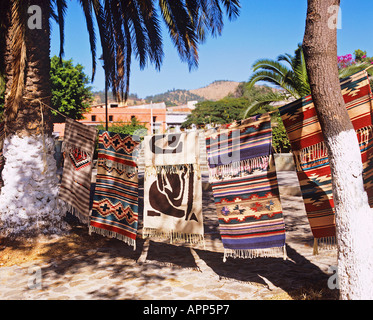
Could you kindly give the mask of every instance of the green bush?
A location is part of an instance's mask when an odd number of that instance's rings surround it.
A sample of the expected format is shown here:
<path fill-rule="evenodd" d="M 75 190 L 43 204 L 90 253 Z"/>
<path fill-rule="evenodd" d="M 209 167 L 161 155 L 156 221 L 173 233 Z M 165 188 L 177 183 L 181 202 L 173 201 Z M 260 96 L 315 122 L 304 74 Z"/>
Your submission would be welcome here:
<path fill-rule="evenodd" d="M 275 152 L 278 153 L 285 153 L 290 152 L 291 148 L 289 140 L 286 131 L 285 127 L 279 114 L 280 113 L 276 113 L 276 117 L 272 120 L 273 124 L 272 129 L 272 144 Z"/>

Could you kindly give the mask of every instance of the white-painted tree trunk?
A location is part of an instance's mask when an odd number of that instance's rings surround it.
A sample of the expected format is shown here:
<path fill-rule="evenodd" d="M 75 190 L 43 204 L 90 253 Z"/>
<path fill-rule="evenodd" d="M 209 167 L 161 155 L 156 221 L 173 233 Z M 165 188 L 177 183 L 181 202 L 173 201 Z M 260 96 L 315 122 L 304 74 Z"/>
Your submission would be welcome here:
<path fill-rule="evenodd" d="M 20 137 L 16 135 L 12 135 L 5 138 L 3 152 L 5 159 L 5 165 L 2 174 L 4 185 L 1 190 L 0 199 L 0 234 L 6 236 L 24 236 L 44 234 L 60 234 L 69 227 L 63 219 L 66 213 L 66 209 L 63 203 L 57 198 L 58 192 L 58 179 L 56 169 L 56 162 L 54 158 L 54 142 L 53 138 L 46 136 L 41 136 Z"/>
<path fill-rule="evenodd" d="M 350 130 L 341 133 L 329 139 L 328 143 L 329 147 L 329 155 L 333 154 L 333 158 L 329 156 L 332 170 L 333 192 L 336 214 L 336 223 L 338 247 L 338 273 L 340 293 L 340 299 L 373 299 L 373 214 L 372 210 L 369 206 L 367 196 L 363 186 L 361 154 L 359 149 L 355 131 Z"/>

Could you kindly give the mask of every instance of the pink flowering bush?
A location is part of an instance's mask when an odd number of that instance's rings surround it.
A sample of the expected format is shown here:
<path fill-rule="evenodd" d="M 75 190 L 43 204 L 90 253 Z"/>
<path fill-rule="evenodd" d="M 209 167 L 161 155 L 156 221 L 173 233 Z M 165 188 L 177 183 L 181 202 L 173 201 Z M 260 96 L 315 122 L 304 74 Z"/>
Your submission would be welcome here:
<path fill-rule="evenodd" d="M 373 57 L 367 57 L 366 53 L 361 56 L 356 54 L 357 51 L 355 51 L 355 57 L 354 59 L 352 54 L 348 54 L 340 56 L 338 56 L 338 67 L 339 69 L 343 69 L 356 64 L 358 63 L 362 63 L 373 64 Z"/>
<path fill-rule="evenodd" d="M 353 58 L 352 54 L 348 54 L 343 56 L 338 56 L 338 67 L 339 69 L 344 68 L 346 68 L 354 64 L 356 64 L 356 60 Z"/>

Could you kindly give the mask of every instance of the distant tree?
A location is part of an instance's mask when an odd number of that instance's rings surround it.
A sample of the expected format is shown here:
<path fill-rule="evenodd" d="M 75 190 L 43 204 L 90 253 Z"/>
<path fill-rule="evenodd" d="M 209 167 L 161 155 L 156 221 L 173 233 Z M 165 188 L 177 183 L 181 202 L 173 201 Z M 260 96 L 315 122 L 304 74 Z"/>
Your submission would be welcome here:
<path fill-rule="evenodd" d="M 356 61 L 360 61 L 365 58 L 366 58 L 367 52 L 360 49 L 358 49 L 354 51 L 355 59 Z"/>
<path fill-rule="evenodd" d="M 275 112 L 277 113 L 272 114 L 271 119 L 272 117 L 272 146 L 276 153 L 283 153 L 288 152 L 292 149 L 291 148 L 290 142 L 287 135 L 286 130 L 279 112 Z"/>
<path fill-rule="evenodd" d="M 145 126 L 140 123 L 136 117 L 133 117 L 130 123 L 118 122 L 109 126 L 109 131 L 124 134 L 128 134 L 132 135 L 136 132 L 146 132 L 147 130 Z M 104 124 L 100 124 L 97 128 L 99 130 L 105 130 L 105 126 Z"/>
<path fill-rule="evenodd" d="M 154 95 L 152 95 L 145 97 L 145 101 L 148 103 L 154 102 L 153 103 L 165 102 L 166 106 L 173 106 L 182 104 L 186 104 L 188 101 L 192 101 L 194 100 L 198 101 L 202 101 L 205 99 L 204 98 L 198 95 L 194 94 L 187 90 L 183 89 L 171 89 L 173 90 L 168 90 L 167 92 Z"/>
<path fill-rule="evenodd" d="M 237 98 L 242 97 L 252 101 L 256 100 L 259 97 L 265 94 L 270 93 L 274 91 L 271 87 L 264 85 L 257 85 L 253 86 L 248 82 L 240 82 L 235 91 L 231 96 Z"/>
<path fill-rule="evenodd" d="M 91 87 L 88 85 L 90 81 L 88 77 L 83 71 L 84 67 L 80 64 L 74 65 L 72 59 L 68 60 L 61 60 L 55 55 L 51 60 L 51 69 L 50 73 L 51 81 L 51 90 L 52 96 L 51 101 L 52 107 L 70 118 L 78 120 L 83 118 L 83 114 L 89 110 L 92 97 Z M 53 110 L 52 113 L 54 122 L 64 122 L 64 118 Z"/>
<path fill-rule="evenodd" d="M 103 90 L 99 91 L 93 91 L 92 94 L 95 101 L 96 99 L 97 103 L 105 103 L 105 91 Z M 107 95 L 108 97 L 108 102 L 116 101 L 115 96 L 114 96 L 112 91 L 108 91 Z M 135 100 L 139 99 L 137 94 L 135 93 L 131 93 L 129 94 L 128 95 L 128 100 Z"/>
<path fill-rule="evenodd" d="M 207 124 L 221 124 L 228 123 L 241 119 L 242 112 L 245 110 L 249 103 L 249 100 L 243 97 L 239 98 L 231 98 L 227 97 L 217 101 L 203 101 L 196 104 L 196 108 L 188 116 L 186 121 L 182 125 L 183 128 L 188 127 L 193 124 L 201 126 Z"/>

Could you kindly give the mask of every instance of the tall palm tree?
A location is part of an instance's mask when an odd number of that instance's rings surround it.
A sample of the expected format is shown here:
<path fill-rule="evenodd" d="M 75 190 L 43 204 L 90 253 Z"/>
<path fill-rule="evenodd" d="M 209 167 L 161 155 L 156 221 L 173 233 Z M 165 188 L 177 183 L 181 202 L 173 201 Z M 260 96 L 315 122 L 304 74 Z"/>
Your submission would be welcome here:
<path fill-rule="evenodd" d="M 53 147 L 51 113 L 41 102 L 50 105 L 50 19 L 55 19 L 58 23 L 60 31 L 60 55 L 62 59 L 64 44 L 64 18 L 68 3 L 67 0 L 0 0 L 0 74 L 6 74 L 5 121 L 6 138 L 4 142 L 4 154 L 6 162 L 3 172 L 4 184 L 0 196 L 0 230 L 6 234 L 58 232 L 63 228 L 62 218 L 64 213 L 57 199 L 57 189 L 56 166 L 53 157 Z M 81 5 L 86 21 L 92 56 L 92 80 L 95 74 L 97 41 L 101 47 L 109 86 L 118 98 L 125 98 L 129 90 L 130 68 L 133 55 L 138 61 L 142 69 L 149 62 L 159 69 L 163 60 L 163 54 L 160 15 L 181 58 L 191 69 L 198 66 L 198 46 L 205 40 L 207 35 L 217 36 L 222 33 L 224 10 L 229 19 L 238 17 L 239 7 L 239 0 L 77 0 Z M 97 22 L 97 30 L 93 27 Z"/>

